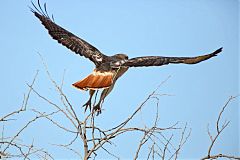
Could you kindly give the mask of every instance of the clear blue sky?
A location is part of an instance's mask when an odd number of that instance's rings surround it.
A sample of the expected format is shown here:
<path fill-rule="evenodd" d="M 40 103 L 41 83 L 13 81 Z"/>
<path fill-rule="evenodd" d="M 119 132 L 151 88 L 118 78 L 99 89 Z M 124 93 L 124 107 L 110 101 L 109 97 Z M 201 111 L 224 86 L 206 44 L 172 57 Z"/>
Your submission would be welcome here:
<path fill-rule="evenodd" d="M 238 40 L 239 0 L 157 0 L 148 1 L 144 0 L 98 1 L 79 1 L 75 0 L 63 1 L 52 0 L 47 2 L 49 13 L 53 13 L 57 23 L 95 46 L 104 53 L 110 55 L 121 52 L 127 54 L 131 57 L 147 55 L 176 56 L 194 56 L 214 51 L 223 46 L 223 51 L 219 56 L 196 65 L 170 65 L 161 67 L 145 68 L 132 68 L 118 81 L 114 90 L 105 101 L 104 106 L 105 111 L 98 117 L 97 122 L 103 126 L 111 126 L 111 123 L 117 123 L 127 116 L 164 80 L 171 74 L 171 77 L 159 92 L 173 95 L 160 98 L 160 126 L 165 127 L 179 121 L 183 124 L 188 121 L 188 126 L 192 128 L 192 133 L 181 154 L 181 158 L 199 158 L 205 156 L 210 142 L 206 130 L 208 122 L 213 127 L 221 108 L 228 98 L 239 94 L 239 55 Z M 44 95 L 51 98 L 55 101 L 59 101 L 58 97 L 54 95 L 54 87 L 49 83 L 42 64 L 37 52 L 40 52 L 45 60 L 54 79 L 60 83 L 65 69 L 64 91 L 76 107 L 81 107 L 87 99 L 89 93 L 79 91 L 71 87 L 72 83 L 83 78 L 93 70 L 93 64 L 81 57 L 74 54 L 50 38 L 45 29 L 29 10 L 30 1 L 23 1 L 3 0 L 0 6 L 1 34 L 1 61 L 0 65 L 1 69 L 0 88 L 1 110 L 0 115 L 4 114 L 17 108 L 22 102 L 23 95 L 27 89 L 26 83 L 31 81 L 36 71 L 40 70 L 36 84 L 36 88 Z M 234 100 L 224 113 L 223 120 L 227 119 L 231 122 L 222 135 L 213 151 L 228 154 L 239 154 L 239 100 Z M 51 146 L 49 150 L 53 150 L 56 158 L 69 158 L 69 152 L 53 147 L 49 143 L 66 142 L 70 137 L 61 135 L 57 129 L 52 129 L 49 121 L 43 120 L 35 124 L 39 127 L 30 127 L 23 137 L 25 141 L 31 141 L 34 137 L 34 142 L 44 147 Z M 132 159 L 133 149 L 138 142 L 133 134 L 120 137 L 117 142 L 119 149 L 114 147 L 113 151 L 120 157 Z M 37 96 L 32 96 L 29 103 L 32 108 L 36 107 L 43 111 L 49 111 L 48 105 L 38 100 Z M 144 118 L 147 124 L 153 121 L 151 104 L 144 109 Z M 20 126 L 13 126 L 8 130 L 14 130 Z M 104 158 L 105 154 L 100 152 L 98 156 Z M 142 158 L 147 153 L 143 151 Z M 43 144 L 41 139 L 47 140 Z"/>

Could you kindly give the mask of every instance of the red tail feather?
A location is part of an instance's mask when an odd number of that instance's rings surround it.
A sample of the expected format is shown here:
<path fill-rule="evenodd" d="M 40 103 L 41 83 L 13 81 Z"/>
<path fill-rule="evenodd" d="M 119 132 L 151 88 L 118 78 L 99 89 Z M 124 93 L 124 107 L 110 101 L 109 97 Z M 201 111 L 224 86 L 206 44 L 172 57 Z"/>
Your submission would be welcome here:
<path fill-rule="evenodd" d="M 111 72 L 101 72 L 93 70 L 95 71 L 82 80 L 79 81 L 73 84 L 72 85 L 77 88 L 82 90 L 93 89 L 93 90 L 96 89 L 106 88 L 110 87 L 113 83 L 113 73 Z"/>

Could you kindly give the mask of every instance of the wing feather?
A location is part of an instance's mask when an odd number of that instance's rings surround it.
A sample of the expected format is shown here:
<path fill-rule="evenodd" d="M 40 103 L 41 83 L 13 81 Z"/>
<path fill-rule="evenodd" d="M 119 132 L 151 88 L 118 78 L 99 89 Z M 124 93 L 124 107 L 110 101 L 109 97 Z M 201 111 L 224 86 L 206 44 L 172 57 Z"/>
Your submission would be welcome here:
<path fill-rule="evenodd" d="M 215 56 L 222 51 L 222 48 L 219 48 L 219 49 L 209 54 L 201 55 L 202 56 L 190 57 L 168 57 L 156 56 L 152 56 L 138 57 L 130 59 L 126 61 L 121 65 L 123 66 L 134 67 L 138 67 L 159 66 L 166 65 L 171 63 L 175 64 L 179 63 L 188 64 L 195 64 L 206 60 Z"/>
<path fill-rule="evenodd" d="M 58 41 L 58 43 L 59 43 L 76 53 L 89 59 L 93 62 L 94 62 L 96 66 L 97 66 L 104 62 L 104 58 L 108 57 L 107 56 L 103 54 L 96 48 L 84 40 L 76 36 L 72 33 L 66 30 L 60 26 L 55 23 L 54 22 L 48 15 L 48 13 L 46 11 L 46 4 L 44 4 L 44 7 L 45 13 L 41 7 L 39 2 L 38 1 L 39 10 L 33 3 L 33 5 L 35 9 L 36 10 L 32 9 L 31 10 L 37 18 L 38 18 L 48 31 L 48 32 L 52 38 Z"/>

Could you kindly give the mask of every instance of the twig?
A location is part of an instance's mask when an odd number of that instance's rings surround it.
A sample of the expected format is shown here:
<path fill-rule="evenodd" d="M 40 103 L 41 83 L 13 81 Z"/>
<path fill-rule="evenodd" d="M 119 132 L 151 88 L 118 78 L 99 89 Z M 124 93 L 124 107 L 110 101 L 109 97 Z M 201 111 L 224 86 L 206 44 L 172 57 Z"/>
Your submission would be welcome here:
<path fill-rule="evenodd" d="M 172 134 L 169 139 L 168 139 L 166 144 L 164 146 L 163 155 L 162 156 L 162 160 L 164 160 L 166 155 L 166 151 L 170 142 L 173 137 L 173 134 Z"/>
<path fill-rule="evenodd" d="M 203 158 L 202 159 L 202 160 L 211 159 L 216 159 L 221 157 L 233 159 L 237 159 L 239 160 L 240 158 L 240 157 L 230 156 L 232 155 L 226 155 L 221 153 L 214 155 L 211 154 L 212 149 L 216 141 L 219 137 L 225 128 L 229 125 L 230 121 L 228 121 L 224 122 L 221 128 L 220 127 L 220 122 L 222 115 L 226 108 L 232 100 L 236 98 L 238 96 L 231 96 L 227 101 L 225 104 L 222 108 L 218 116 L 216 123 L 216 130 L 217 132 L 215 136 L 212 136 L 212 135 L 209 130 L 209 126 L 208 124 L 207 130 L 209 137 L 211 141 L 210 145 L 208 149 L 208 155 Z"/>
<path fill-rule="evenodd" d="M 32 82 L 29 86 L 31 86 L 29 89 L 29 90 L 26 97 L 24 96 L 23 102 L 21 108 L 18 110 L 12 112 L 6 115 L 1 118 L 0 117 L 0 122 L 3 121 L 7 121 L 7 118 L 14 115 L 24 111 L 26 111 L 27 106 L 31 92 L 32 92 L 32 88 L 35 82 L 39 71 L 37 69 L 37 71 Z"/>

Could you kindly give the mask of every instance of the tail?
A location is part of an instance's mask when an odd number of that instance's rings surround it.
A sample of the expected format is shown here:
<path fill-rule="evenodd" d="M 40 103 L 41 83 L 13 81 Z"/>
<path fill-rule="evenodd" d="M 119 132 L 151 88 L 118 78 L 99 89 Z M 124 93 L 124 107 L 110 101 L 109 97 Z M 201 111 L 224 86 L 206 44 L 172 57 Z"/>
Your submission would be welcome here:
<path fill-rule="evenodd" d="M 113 78 L 114 74 L 111 71 L 107 72 L 102 72 L 94 70 L 93 73 L 92 73 L 85 78 L 73 84 L 72 85 L 77 88 L 83 90 L 91 89 L 94 90 L 103 88 L 107 88 L 111 86 L 113 83 Z"/>

